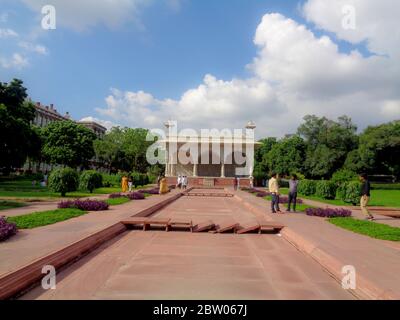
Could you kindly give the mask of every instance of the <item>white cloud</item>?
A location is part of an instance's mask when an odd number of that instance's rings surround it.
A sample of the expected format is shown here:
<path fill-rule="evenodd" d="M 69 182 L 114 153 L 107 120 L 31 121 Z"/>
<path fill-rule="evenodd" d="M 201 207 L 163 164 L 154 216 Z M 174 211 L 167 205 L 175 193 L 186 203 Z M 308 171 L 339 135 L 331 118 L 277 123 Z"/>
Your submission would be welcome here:
<path fill-rule="evenodd" d="M 0 28 L 0 39 L 3 38 L 18 37 L 18 33 L 11 29 L 7 28 Z"/>
<path fill-rule="evenodd" d="M 22 41 L 24 42 L 19 42 L 18 45 L 22 48 L 28 51 L 34 52 L 43 55 L 47 55 L 48 53 L 48 51 L 46 47 L 42 45 L 32 43 Z"/>
<path fill-rule="evenodd" d="M 241 128 L 250 119 L 257 122 L 259 136 L 281 135 L 295 131 L 305 114 L 313 114 L 335 117 L 345 114 L 350 115 L 361 129 L 368 125 L 399 118 L 400 84 L 400 67 L 398 63 L 396 46 L 399 42 L 391 43 L 399 36 L 400 23 L 394 24 L 392 7 L 388 7 L 386 1 L 379 2 L 373 0 L 353 1 L 357 6 L 359 29 L 354 36 L 346 36 L 341 29 L 334 26 L 335 18 L 341 22 L 342 17 L 334 14 L 337 10 L 325 4 L 333 1 L 309 0 L 303 9 L 309 20 L 317 23 L 319 27 L 337 33 L 338 37 L 356 42 L 367 41 L 370 49 L 386 55 L 364 57 L 360 52 L 342 53 L 336 43 L 327 36 L 317 37 L 313 31 L 298 23 L 279 14 L 265 14 L 256 31 L 254 42 L 258 49 L 257 55 L 248 67 L 252 74 L 251 78 L 222 81 L 208 74 L 199 86 L 183 93 L 179 100 L 159 99 L 146 92 L 122 92 L 114 88 L 110 96 L 106 98 L 106 108 L 96 110 L 104 116 L 131 126 L 160 127 L 166 119 L 177 119 L 181 126 L 196 128 Z M 368 19 L 362 16 L 362 13 L 368 14 Z"/>
<path fill-rule="evenodd" d="M 20 69 L 27 66 L 29 63 L 26 57 L 25 57 L 18 53 L 14 53 L 11 58 L 4 58 L 0 57 L 0 66 L 7 69 L 11 68 Z"/>
<path fill-rule="evenodd" d="M 99 119 L 95 117 L 89 116 L 90 117 L 85 117 L 80 120 L 80 121 L 95 122 L 103 126 L 109 130 L 113 127 L 118 126 L 118 125 L 113 122 Z"/>
<path fill-rule="evenodd" d="M 0 16 L 0 23 L 6 23 L 8 20 L 8 13 L 1 13 Z"/>

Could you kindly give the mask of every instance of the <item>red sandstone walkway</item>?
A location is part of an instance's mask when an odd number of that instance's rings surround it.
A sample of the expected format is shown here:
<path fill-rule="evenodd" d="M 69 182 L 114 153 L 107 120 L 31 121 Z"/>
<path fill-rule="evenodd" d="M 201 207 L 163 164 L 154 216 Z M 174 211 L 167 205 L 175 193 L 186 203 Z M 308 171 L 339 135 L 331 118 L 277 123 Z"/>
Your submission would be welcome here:
<path fill-rule="evenodd" d="M 32 261 L 92 234 L 108 227 L 124 219 L 169 197 L 176 195 L 176 191 L 164 196 L 155 195 L 140 201 L 132 201 L 126 204 L 118 206 L 111 206 L 109 211 L 95 212 L 91 212 L 85 215 L 51 225 L 37 228 L 30 230 L 20 230 L 17 235 L 4 242 L 0 242 L 0 276 Z"/>
<path fill-rule="evenodd" d="M 286 238 L 295 243 L 303 251 L 308 253 L 320 262 L 331 269 L 330 271 L 341 278 L 341 268 L 345 265 L 353 265 L 356 269 L 359 282 L 363 282 L 368 284 L 373 283 L 373 287 L 379 287 L 379 291 L 375 288 L 370 291 L 384 298 L 391 297 L 400 298 L 400 246 L 396 243 L 378 240 L 351 232 L 335 226 L 325 221 L 325 219 L 316 217 L 310 217 L 303 214 L 291 214 L 280 215 L 271 213 L 269 202 L 243 191 L 239 191 L 237 195 L 257 209 L 258 214 L 265 214 L 276 221 L 285 224 L 288 228 L 284 229 L 283 234 Z"/>
<path fill-rule="evenodd" d="M 44 292 L 40 287 L 23 296 L 22 299 L 353 299 L 354 297 L 326 273 L 319 264 L 303 254 L 281 237 L 273 234 L 248 234 L 244 235 L 228 234 L 202 234 L 178 232 L 138 231 L 127 231 L 117 239 L 97 250 L 59 274 L 57 289 Z M 229 217 L 238 220 L 254 218 L 253 214 L 234 198 L 223 198 L 183 197 L 158 212 L 158 217 L 191 218 L 195 222 L 211 219 L 217 223 Z"/>

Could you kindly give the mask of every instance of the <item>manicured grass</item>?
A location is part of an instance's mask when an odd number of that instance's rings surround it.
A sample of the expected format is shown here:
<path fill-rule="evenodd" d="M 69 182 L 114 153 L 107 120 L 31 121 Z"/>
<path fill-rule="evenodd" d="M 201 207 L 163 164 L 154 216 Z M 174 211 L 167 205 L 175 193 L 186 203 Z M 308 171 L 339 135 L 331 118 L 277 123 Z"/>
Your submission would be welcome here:
<path fill-rule="evenodd" d="M 32 186 L 32 180 L 23 180 L 20 179 L 16 180 L 0 180 L 0 197 L 7 198 L 41 198 L 59 198 L 62 196 L 58 193 L 54 193 L 47 187 L 43 187 L 37 184 Z M 75 198 L 88 197 L 98 195 L 116 193 L 121 191 L 121 187 L 103 187 L 94 190 L 93 193 L 85 190 L 81 190 L 67 193 L 66 198 Z M 141 187 L 137 187 L 136 189 L 146 188 L 148 186 L 143 186 Z"/>
<path fill-rule="evenodd" d="M 0 201 L 0 210 L 5 210 L 9 209 L 23 207 L 27 205 L 21 202 L 7 201 Z"/>
<path fill-rule="evenodd" d="M 400 208 L 400 190 L 371 190 L 371 199 L 368 206 L 376 206 L 389 207 Z M 352 206 L 352 204 L 346 203 L 341 200 L 337 199 L 333 200 L 328 200 L 324 199 L 314 196 L 307 196 L 299 195 L 300 198 L 318 201 L 321 202 L 333 205 L 342 206 Z M 281 191 L 282 194 L 288 194 L 288 188 L 282 188 Z"/>
<path fill-rule="evenodd" d="M 331 218 L 327 220 L 333 224 L 337 226 L 354 232 L 360 234 L 368 236 L 374 238 L 384 240 L 396 241 L 400 241 L 400 228 L 393 227 L 383 224 L 368 221 L 358 220 L 351 218 Z"/>
<path fill-rule="evenodd" d="M 106 201 L 110 206 L 119 205 L 126 204 L 124 203 L 130 202 L 130 199 L 126 197 L 120 197 L 122 198 L 107 199 Z"/>
<path fill-rule="evenodd" d="M 7 221 L 16 223 L 18 229 L 30 229 L 42 226 L 53 224 L 58 222 L 63 221 L 86 214 L 87 212 L 77 209 L 56 209 L 58 210 L 53 210 L 33 213 L 25 215 L 10 217 L 7 218 Z"/>

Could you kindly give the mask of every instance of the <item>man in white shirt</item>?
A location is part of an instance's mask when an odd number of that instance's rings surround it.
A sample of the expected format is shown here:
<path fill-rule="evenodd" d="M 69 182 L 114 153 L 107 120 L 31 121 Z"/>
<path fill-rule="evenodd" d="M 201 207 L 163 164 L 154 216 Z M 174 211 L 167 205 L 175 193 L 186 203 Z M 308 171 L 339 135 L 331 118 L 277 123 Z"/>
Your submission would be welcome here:
<path fill-rule="evenodd" d="M 272 198 L 271 205 L 272 213 L 276 213 L 277 212 L 281 213 L 281 211 L 279 207 L 279 191 L 278 176 L 276 173 L 272 173 L 271 175 L 271 179 L 269 181 L 269 188 L 268 188 Z"/>

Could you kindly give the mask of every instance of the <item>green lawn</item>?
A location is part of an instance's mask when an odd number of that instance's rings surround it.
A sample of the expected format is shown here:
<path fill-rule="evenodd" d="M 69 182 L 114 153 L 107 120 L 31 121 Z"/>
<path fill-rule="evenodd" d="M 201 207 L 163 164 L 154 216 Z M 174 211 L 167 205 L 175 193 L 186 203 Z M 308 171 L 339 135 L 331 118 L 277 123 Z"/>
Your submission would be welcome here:
<path fill-rule="evenodd" d="M 126 204 L 124 203 L 130 202 L 130 199 L 126 197 L 120 197 L 122 198 L 107 199 L 106 201 L 110 206 L 119 205 Z"/>
<path fill-rule="evenodd" d="M 42 187 L 37 184 L 33 186 L 31 180 L 0 180 L 0 197 L 7 198 L 14 198 L 41 199 L 45 200 L 47 198 L 59 198 L 61 197 L 59 193 L 55 193 L 51 191 L 46 187 Z M 67 193 L 66 198 L 75 198 L 88 197 L 92 196 L 106 194 L 122 192 L 120 187 L 103 187 L 94 190 L 93 193 L 84 190 Z M 141 187 L 137 187 L 136 189 L 146 188 L 148 186 L 143 186 Z"/>
<path fill-rule="evenodd" d="M 374 238 L 384 240 L 396 241 L 400 241 L 400 228 L 392 227 L 387 225 L 374 222 L 358 220 L 351 218 L 332 218 L 327 221 L 339 227 L 364 235 Z"/>
<path fill-rule="evenodd" d="M 378 206 L 389 207 L 400 208 L 400 190 L 371 190 L 371 199 L 368 206 Z M 300 198 L 318 201 L 321 202 L 333 205 L 342 206 L 352 206 L 352 204 L 346 203 L 341 200 L 337 199 L 333 200 L 328 200 L 324 199 L 314 196 L 304 196 L 300 195 Z M 282 194 L 288 194 L 288 188 L 282 188 L 281 190 Z"/>
<path fill-rule="evenodd" d="M 0 201 L 0 210 L 4 210 L 9 209 L 23 207 L 27 205 L 21 202 L 9 201 Z"/>
<path fill-rule="evenodd" d="M 7 218 L 7 221 L 16 223 L 18 229 L 30 229 L 42 226 L 53 224 L 58 222 L 63 221 L 86 214 L 87 212 L 77 209 L 56 209 L 58 210 L 53 210 L 33 213 L 25 215 L 10 217 Z"/>

